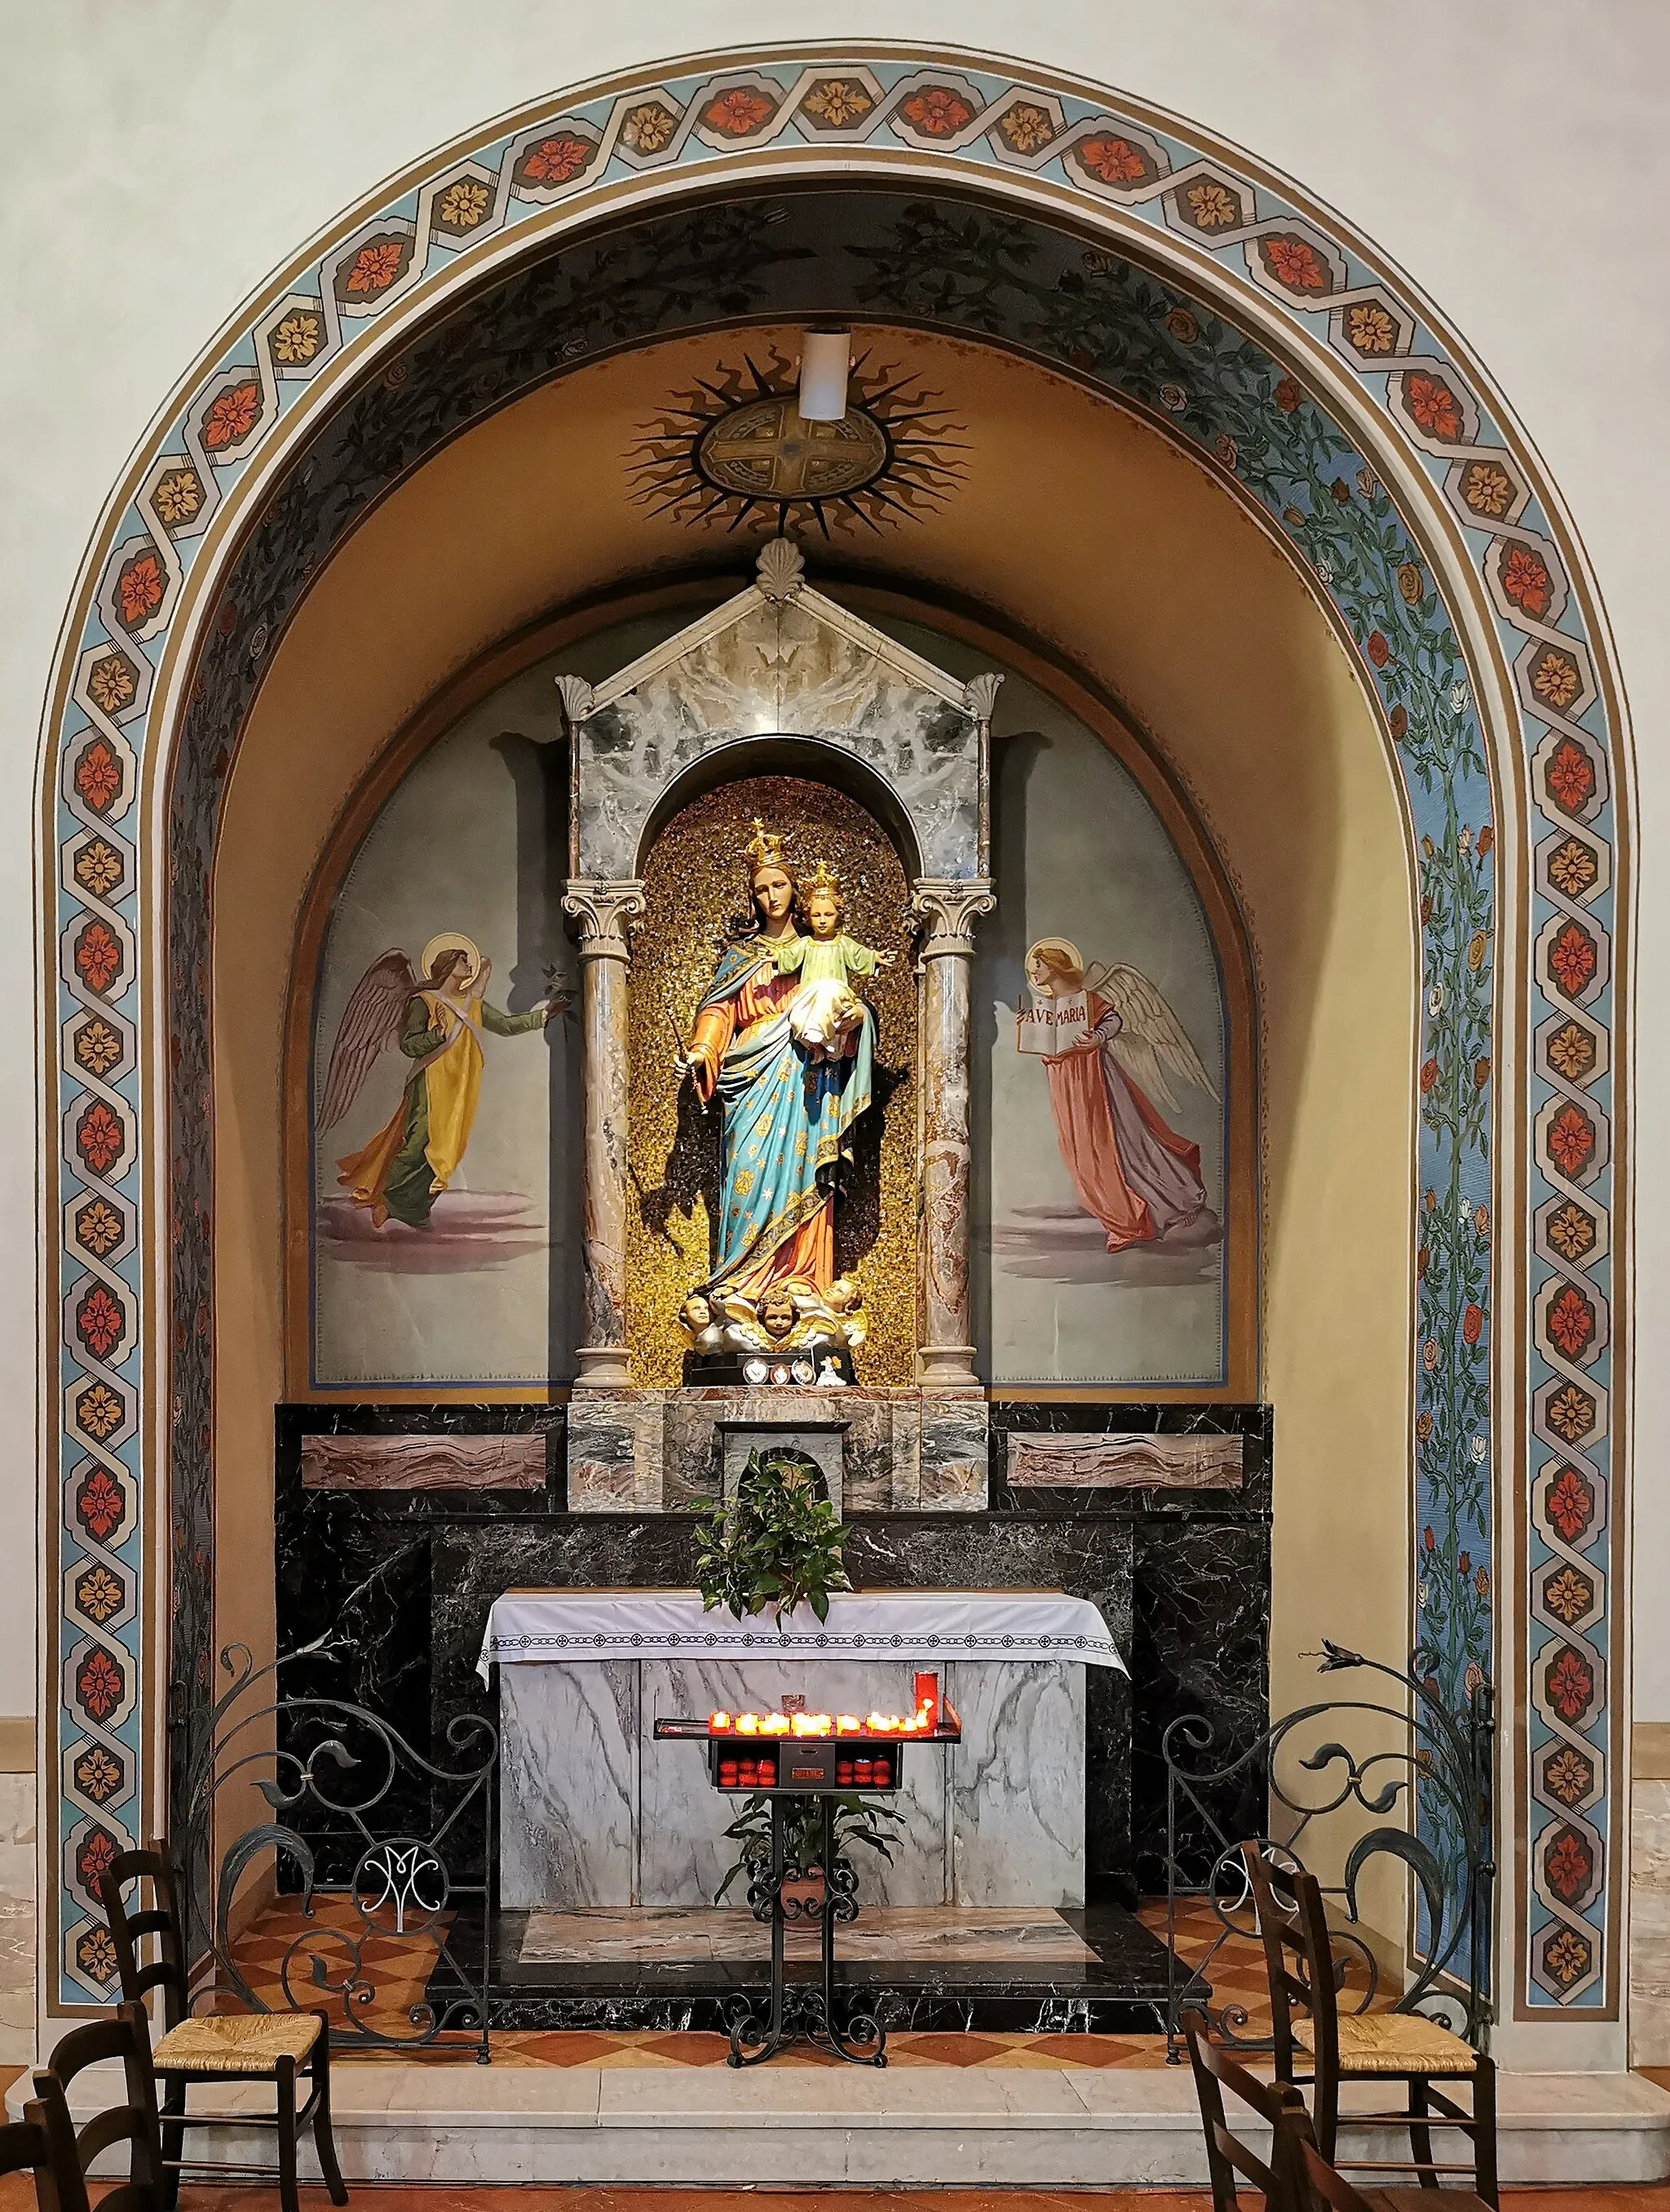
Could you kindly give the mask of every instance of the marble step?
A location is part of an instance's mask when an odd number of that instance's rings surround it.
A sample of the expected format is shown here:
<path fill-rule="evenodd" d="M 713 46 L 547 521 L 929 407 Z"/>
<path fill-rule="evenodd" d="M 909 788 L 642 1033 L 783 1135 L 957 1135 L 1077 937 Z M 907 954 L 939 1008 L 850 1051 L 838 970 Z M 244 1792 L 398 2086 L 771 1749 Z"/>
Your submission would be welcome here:
<path fill-rule="evenodd" d="M 1205 2185 L 1206 2172 L 1192 2081 L 1187 2068 L 907 2067 L 878 2070 L 778 2063 L 744 2073 L 725 2068 L 555 2067 L 350 2060 L 332 2070 L 336 2141 L 345 2176 L 359 2181 L 748 2185 L 1026 2186 Z M 1498 2077 L 1502 2179 L 1513 2183 L 1632 2184 L 1670 2178 L 1670 2094 L 1636 2074 L 1503 2075 Z M 270 2091 L 231 2083 L 192 2088 L 193 2110 L 270 2110 Z M 190 2147 L 201 2156 L 254 2160 L 264 2141 L 241 2130 L 193 2130 Z M 92 2069 L 76 2085 L 78 2123 L 118 2090 Z M 19 2116 L 27 2076 L 11 2086 L 7 2108 Z M 303 2178 L 317 2178 L 317 2165 L 304 2148 Z"/>

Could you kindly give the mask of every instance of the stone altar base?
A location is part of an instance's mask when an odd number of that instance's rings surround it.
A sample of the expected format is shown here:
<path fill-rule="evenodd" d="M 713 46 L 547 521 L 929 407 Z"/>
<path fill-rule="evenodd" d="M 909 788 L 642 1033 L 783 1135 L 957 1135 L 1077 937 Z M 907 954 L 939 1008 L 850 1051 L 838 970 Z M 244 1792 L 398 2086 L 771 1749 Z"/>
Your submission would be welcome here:
<path fill-rule="evenodd" d="M 757 1425 L 781 1432 L 786 1424 L 840 1435 L 841 1484 L 835 1502 L 844 1516 L 905 1510 L 984 1510 L 987 1503 L 988 1413 L 981 1391 L 723 1386 L 670 1389 L 577 1388 L 569 1401 L 567 1422 L 568 1506 L 573 1513 L 683 1510 L 720 1496 L 724 1480 L 723 1429 Z"/>

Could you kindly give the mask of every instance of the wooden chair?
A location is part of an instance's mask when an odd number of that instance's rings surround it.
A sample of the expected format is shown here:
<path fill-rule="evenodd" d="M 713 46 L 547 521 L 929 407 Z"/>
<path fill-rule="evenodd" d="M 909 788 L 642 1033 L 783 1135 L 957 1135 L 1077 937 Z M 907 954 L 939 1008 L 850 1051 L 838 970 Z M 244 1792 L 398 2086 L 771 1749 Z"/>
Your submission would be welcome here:
<path fill-rule="evenodd" d="M 1310 2121 L 1298 2089 L 1284 2082 L 1265 2083 L 1211 2044 L 1207 2021 L 1201 2012 L 1191 2009 L 1181 2016 L 1202 2116 L 1214 2212 L 1239 2212 L 1237 2175 L 1243 2176 L 1262 2191 L 1267 2212 L 1297 2212 L 1298 2148 L 1312 2141 Z M 1271 2130 L 1272 2148 L 1267 2164 L 1226 2125 L 1223 2093 L 1225 2088 Z"/>
<path fill-rule="evenodd" d="M 1479 2196 L 1493 2208 L 1497 2203 L 1495 2068 L 1490 2058 L 1448 2030 L 1417 2014 L 1386 2012 L 1341 2016 L 1338 2008 L 1338 1978 L 1320 1885 L 1309 1872 L 1280 1868 L 1256 1844 L 1242 1845 L 1266 1957 L 1278 2081 L 1310 2087 L 1313 2130 L 1322 2157 L 1333 2162 L 1340 2124 L 1339 2092 L 1341 2081 L 1400 2080 L 1406 2085 L 1406 2109 L 1398 2112 L 1346 2113 L 1343 2124 L 1352 2128 L 1388 2124 L 1410 2130 L 1411 2161 L 1344 2161 L 1345 2171 L 1414 2172 L 1428 2191 L 1440 2187 L 1439 2175 L 1472 2173 Z M 1434 2127 L 1458 2129 L 1471 2139 L 1474 2156 L 1470 2165 L 1434 2163 L 1430 2130 Z M 1472 2110 L 1466 2110 L 1434 2086 L 1436 2081 L 1471 2085 Z M 1295 2072 L 1296 2057 L 1310 2061 L 1310 2074 Z"/>
<path fill-rule="evenodd" d="M 1311 2212 L 1317 2198 L 1332 2212 L 1430 2212 L 1433 2186 L 1379 2188 L 1359 2191 L 1317 2153 L 1314 2143 L 1307 2137 L 1300 2145 L 1301 2212 Z M 1487 2212 L 1485 2199 L 1472 2191 L 1445 2191 L 1451 2203 L 1442 2212 Z"/>
<path fill-rule="evenodd" d="M 25 2118 L 19 2123 L 0 2124 L 0 2177 L 27 2171 L 35 2173 L 36 2202 L 41 2212 L 57 2212 L 57 2204 L 49 2173 L 42 2183 L 51 2159 L 40 2104 L 33 2099 L 25 2105 Z M 64 2212 L 71 2212 L 71 2208 L 65 2203 Z"/>
<path fill-rule="evenodd" d="M 336 2157 L 331 2120 L 329 2015 L 322 2011 L 194 2015 L 190 2013 L 185 1959 L 173 1869 L 160 1843 L 118 1855 L 100 1879 L 100 1897 L 110 1924 L 124 2000 L 140 2001 L 153 1987 L 163 1991 L 165 2032 L 149 2057 L 164 2083 L 160 2119 L 166 2203 L 175 2204 L 181 2172 L 277 2181 L 283 2212 L 298 2212 L 297 2173 L 299 2134 L 310 2122 L 323 2176 L 334 2205 L 346 2205 L 349 2197 Z M 276 2168 L 182 2157 L 186 2127 L 250 2127 L 276 2130 Z M 276 2109 L 271 2113 L 187 2113 L 188 2085 L 230 2078 L 274 2082 Z M 149 1908 L 129 1911 L 122 1893 L 130 1882 L 150 1883 L 154 1901 Z M 297 2108 L 297 2069 L 306 2061 L 312 2081 L 306 2101 Z M 156 1939 L 156 1956 L 142 1966 L 137 1946 L 148 1936 Z"/>
<path fill-rule="evenodd" d="M 163 2212 L 164 2192 L 155 2079 L 150 2064 L 149 2025 L 143 2004 L 124 2001 L 112 2017 L 72 2031 L 58 2042 L 48 2066 L 33 2072 L 34 2097 L 27 2106 L 24 2128 L 5 2130 L 5 2135 L 28 2134 L 38 2138 L 44 2156 L 33 2162 L 46 2169 L 57 2212 L 90 2212 L 86 2176 L 95 2157 L 121 2142 L 130 2144 L 128 2179 L 102 2191 L 99 2212 Z M 71 2117 L 67 2091 L 76 2076 L 89 2065 L 119 2057 L 124 2069 L 126 2102 L 98 2112 L 78 2131 Z M 51 2202 L 38 2177 L 37 2197 L 45 2205 Z"/>

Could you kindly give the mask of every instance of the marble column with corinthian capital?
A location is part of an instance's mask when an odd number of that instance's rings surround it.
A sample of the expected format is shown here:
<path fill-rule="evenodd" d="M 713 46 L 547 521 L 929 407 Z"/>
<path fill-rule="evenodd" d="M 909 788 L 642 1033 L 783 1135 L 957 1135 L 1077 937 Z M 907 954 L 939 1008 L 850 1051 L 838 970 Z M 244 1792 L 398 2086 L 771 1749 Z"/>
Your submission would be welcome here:
<path fill-rule="evenodd" d="M 639 880 L 571 879 L 562 902 L 565 912 L 577 922 L 582 981 L 584 1134 L 584 1339 L 577 1349 L 579 1387 L 619 1389 L 630 1382 L 626 1335 L 626 1255 L 629 1081 L 628 984 L 630 930 L 645 910 L 645 893 Z"/>
<path fill-rule="evenodd" d="M 996 906 L 989 879 L 951 880 L 923 878 L 914 884 L 912 908 L 926 933 L 920 949 L 922 1115 L 922 1199 L 921 1306 L 917 1376 L 923 1389 L 963 1389 L 979 1386 L 973 1364 L 969 1288 L 970 1079 L 970 987 L 974 922 Z"/>

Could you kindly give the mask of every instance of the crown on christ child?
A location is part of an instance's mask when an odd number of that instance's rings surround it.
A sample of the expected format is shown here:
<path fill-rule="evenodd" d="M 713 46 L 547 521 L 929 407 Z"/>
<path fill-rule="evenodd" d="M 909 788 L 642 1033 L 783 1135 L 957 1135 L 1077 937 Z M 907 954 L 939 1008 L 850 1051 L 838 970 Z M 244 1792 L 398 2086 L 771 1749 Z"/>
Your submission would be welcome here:
<path fill-rule="evenodd" d="M 820 893 L 831 896 L 838 902 L 844 902 L 844 895 L 840 876 L 820 857 L 814 872 L 803 882 L 803 895 L 808 900 Z"/>

